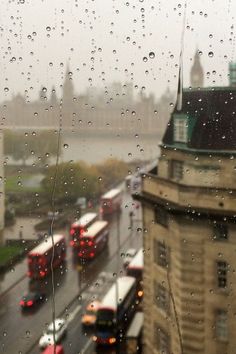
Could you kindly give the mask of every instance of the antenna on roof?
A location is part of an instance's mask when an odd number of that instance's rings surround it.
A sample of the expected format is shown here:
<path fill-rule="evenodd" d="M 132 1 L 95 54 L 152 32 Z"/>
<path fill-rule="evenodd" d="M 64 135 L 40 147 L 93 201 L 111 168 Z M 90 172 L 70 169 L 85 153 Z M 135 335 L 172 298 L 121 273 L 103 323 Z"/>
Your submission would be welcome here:
<path fill-rule="evenodd" d="M 186 21 L 186 8 L 187 6 L 185 1 L 184 10 L 183 25 L 181 37 L 181 45 L 179 59 L 179 66 L 178 85 L 178 89 L 177 96 L 176 107 L 177 111 L 181 111 L 182 109 L 182 100 L 183 82 L 183 60 L 184 42 L 185 25 Z"/>
<path fill-rule="evenodd" d="M 182 51 L 181 49 L 180 58 L 179 72 L 178 81 L 178 87 L 177 98 L 176 107 L 177 111 L 181 111 L 182 109 L 182 99 L 183 83 L 183 78 L 182 61 Z"/>

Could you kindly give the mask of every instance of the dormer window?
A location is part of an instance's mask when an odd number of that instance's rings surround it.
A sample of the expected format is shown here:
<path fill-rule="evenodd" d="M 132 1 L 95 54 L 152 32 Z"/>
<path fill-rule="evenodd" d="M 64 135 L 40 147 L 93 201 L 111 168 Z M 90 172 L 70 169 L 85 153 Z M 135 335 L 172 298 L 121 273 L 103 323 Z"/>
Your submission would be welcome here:
<path fill-rule="evenodd" d="M 187 143 L 188 137 L 188 123 L 187 116 L 183 115 L 174 115 L 174 141 L 177 142 L 183 143 Z"/>

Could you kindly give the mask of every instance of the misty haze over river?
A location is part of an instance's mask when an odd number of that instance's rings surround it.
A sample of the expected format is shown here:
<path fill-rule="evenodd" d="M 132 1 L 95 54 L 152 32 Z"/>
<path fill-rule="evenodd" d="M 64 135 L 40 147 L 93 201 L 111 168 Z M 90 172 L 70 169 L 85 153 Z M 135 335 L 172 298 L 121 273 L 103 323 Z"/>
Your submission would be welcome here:
<path fill-rule="evenodd" d="M 133 160 L 144 160 L 144 161 L 156 159 L 159 155 L 159 144 L 161 139 L 157 136 L 153 135 L 139 135 L 131 134 L 121 135 L 114 133 L 99 134 L 77 131 L 75 132 L 61 131 L 61 152 L 59 162 L 80 161 L 85 161 L 86 163 L 93 164 L 99 163 L 109 158 L 115 158 L 130 162 Z M 21 165 L 23 161 L 15 161 L 10 155 L 5 158 L 7 165 Z M 31 165 L 38 162 L 38 156 L 27 159 L 26 164 Z M 56 157 L 51 157 L 49 164 L 52 165 L 56 163 Z"/>
<path fill-rule="evenodd" d="M 156 136 L 137 136 L 133 135 L 127 136 L 121 136 L 113 134 L 109 136 L 105 135 L 86 134 L 78 132 L 72 133 L 62 132 L 62 153 L 60 159 L 62 161 L 77 161 L 82 160 L 91 163 L 98 163 L 103 161 L 108 158 L 117 158 L 129 162 L 133 160 L 151 160 L 157 158 L 159 155 L 159 149 L 158 144 L 160 143 L 160 139 Z"/>

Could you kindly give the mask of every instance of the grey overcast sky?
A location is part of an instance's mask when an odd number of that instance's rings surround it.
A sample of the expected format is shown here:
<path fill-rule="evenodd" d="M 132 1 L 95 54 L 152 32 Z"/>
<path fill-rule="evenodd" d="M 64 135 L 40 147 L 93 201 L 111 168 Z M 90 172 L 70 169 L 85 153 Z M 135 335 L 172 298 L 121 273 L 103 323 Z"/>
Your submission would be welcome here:
<path fill-rule="evenodd" d="M 1 49 L 1 77 L 0 84 L 1 100 L 10 99 L 12 95 L 27 90 L 30 99 L 35 99 L 42 84 L 50 91 L 54 84 L 60 97 L 60 86 L 63 81 L 67 63 L 72 73 L 76 93 L 82 93 L 91 85 L 104 87 L 114 80 L 123 82 L 131 81 L 140 88 L 145 87 L 147 93 L 152 92 L 158 97 L 169 87 L 174 90 L 176 86 L 177 65 L 179 58 L 181 32 L 183 25 L 183 13 L 185 1 L 167 0 L 66 0 L 2 0 L 0 5 Z M 189 86 L 189 73 L 192 57 L 197 47 L 202 53 L 201 58 L 205 73 L 205 85 L 227 85 L 228 62 L 235 59 L 235 26 L 236 0 L 187 0 L 184 46 L 184 85 Z M 154 58 L 149 57 L 150 52 L 156 53 Z M 211 57 L 208 52 L 214 52 Z"/>

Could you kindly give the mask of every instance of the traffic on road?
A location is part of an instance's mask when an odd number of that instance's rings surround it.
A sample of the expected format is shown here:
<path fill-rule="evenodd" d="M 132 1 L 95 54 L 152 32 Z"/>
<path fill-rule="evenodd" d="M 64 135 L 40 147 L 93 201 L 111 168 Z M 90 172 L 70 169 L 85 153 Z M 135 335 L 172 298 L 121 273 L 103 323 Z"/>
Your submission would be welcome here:
<path fill-rule="evenodd" d="M 84 214 L 79 220 L 75 220 L 68 230 L 62 230 L 59 234 L 44 238 L 40 244 L 27 254 L 27 277 L 22 277 L 22 266 L 19 265 L 19 280 L 0 296 L 0 329 L 7 334 L 3 339 L 4 352 L 9 354 L 14 352 L 29 353 L 39 353 L 44 350 L 49 352 L 55 346 L 56 353 L 101 353 L 101 346 L 110 347 L 111 353 L 117 345 L 124 345 L 125 332 L 136 310 L 141 308 L 139 295 L 141 278 L 127 274 L 128 265 L 134 260 L 142 243 L 142 236 L 136 231 L 140 229 L 141 209 L 137 208 L 129 193 L 124 192 L 123 188 L 118 192 L 106 193 L 106 204 L 112 206 L 108 200 L 109 196 L 119 202 L 109 215 L 100 212 Z M 113 308 L 108 311 L 106 307 L 106 299 L 113 303 Z M 16 345 L 11 339 L 12 335 L 17 336 L 19 340 Z M 15 301 L 19 297 L 19 312 Z M 53 304 L 55 305 L 55 315 L 52 314 Z M 104 206 L 104 195 L 100 204 Z M 129 218 L 132 211 L 132 224 Z M 124 282 L 130 285 L 125 287 Z"/>

